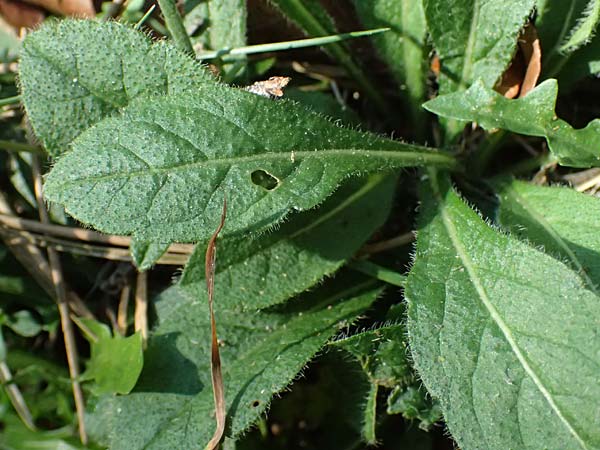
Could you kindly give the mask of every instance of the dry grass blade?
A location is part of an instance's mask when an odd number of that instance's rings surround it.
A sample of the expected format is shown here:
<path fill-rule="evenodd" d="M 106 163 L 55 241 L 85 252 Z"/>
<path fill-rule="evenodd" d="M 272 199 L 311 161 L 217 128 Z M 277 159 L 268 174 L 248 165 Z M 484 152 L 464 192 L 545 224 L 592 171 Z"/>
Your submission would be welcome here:
<path fill-rule="evenodd" d="M 144 350 L 146 347 L 148 335 L 147 300 L 147 271 L 142 272 L 138 272 L 136 283 L 135 300 L 134 327 L 135 331 L 141 333 Z"/>
<path fill-rule="evenodd" d="M 78 421 L 80 439 L 83 444 L 87 444 L 87 433 L 85 427 L 84 417 L 85 407 L 83 394 L 79 380 L 79 365 L 78 356 L 72 324 L 69 314 L 69 309 L 66 285 L 63 276 L 62 268 L 60 259 L 56 250 L 52 248 L 48 248 L 48 258 L 50 266 L 52 279 L 56 290 L 56 299 L 63 333 L 68 364 Z M 40 219 L 42 223 L 49 223 L 48 213 L 42 195 L 42 186 L 40 165 L 38 157 L 34 157 L 33 161 L 34 189 L 39 211 Z"/>
<path fill-rule="evenodd" d="M 211 238 L 208 244 L 205 259 L 205 275 L 207 287 L 210 316 L 211 326 L 211 375 L 215 407 L 215 411 L 217 426 L 214 435 L 206 446 L 204 450 L 213 450 L 217 449 L 225 431 L 226 411 L 225 399 L 218 340 L 213 305 L 214 280 L 216 260 L 216 240 L 225 223 L 227 207 L 226 199 L 224 199 L 223 207 L 220 224 Z"/>

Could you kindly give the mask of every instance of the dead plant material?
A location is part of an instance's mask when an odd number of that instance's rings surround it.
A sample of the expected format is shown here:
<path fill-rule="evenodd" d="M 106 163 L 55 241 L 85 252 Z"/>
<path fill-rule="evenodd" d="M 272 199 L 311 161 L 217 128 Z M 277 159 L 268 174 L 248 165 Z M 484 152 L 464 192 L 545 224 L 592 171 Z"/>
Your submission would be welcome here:
<path fill-rule="evenodd" d="M 134 328 L 136 332 L 140 331 L 142 338 L 143 348 L 146 349 L 148 334 L 148 318 L 147 311 L 148 307 L 147 294 L 147 271 L 139 272 L 136 281 L 135 302 L 134 323 Z"/>
<path fill-rule="evenodd" d="M 539 78 L 541 71 L 541 59 L 542 53 L 539 39 L 534 25 L 530 23 L 524 27 L 518 41 L 518 49 L 509 66 L 496 86 L 495 90 L 507 98 L 522 98 L 535 87 Z"/>
<path fill-rule="evenodd" d="M 45 13 L 37 7 L 19 1 L 9 0 L 0 0 L 0 15 L 4 18 L 7 23 L 16 28 L 33 28 L 40 24 L 45 19 Z"/>
<path fill-rule="evenodd" d="M 226 197 L 224 200 L 220 223 L 215 232 L 209 241 L 205 257 L 205 275 L 207 288 L 211 328 L 211 375 L 217 426 L 213 436 L 206 446 L 204 450 L 215 450 L 217 449 L 225 431 L 226 413 L 226 408 L 221 364 L 213 304 L 214 283 L 216 260 L 216 240 L 225 223 L 227 207 Z"/>
<path fill-rule="evenodd" d="M 96 15 L 92 0 L 25 0 L 25 3 L 37 6 L 53 13 L 66 16 L 87 17 L 92 17 Z"/>
<path fill-rule="evenodd" d="M 67 359 L 77 415 L 80 440 L 85 445 L 88 440 L 84 419 L 85 406 L 83 393 L 79 380 L 80 373 L 78 355 L 73 328 L 69 312 L 69 306 L 67 294 L 67 289 L 63 274 L 60 258 L 56 250 L 52 248 L 48 248 L 48 259 L 50 267 L 52 280 L 56 291 L 56 299 L 64 340 Z M 38 158 L 34 156 L 32 165 L 34 182 L 34 191 L 39 211 L 40 221 L 45 224 L 49 223 L 48 213 L 42 195 L 42 183 L 40 163 Z"/>

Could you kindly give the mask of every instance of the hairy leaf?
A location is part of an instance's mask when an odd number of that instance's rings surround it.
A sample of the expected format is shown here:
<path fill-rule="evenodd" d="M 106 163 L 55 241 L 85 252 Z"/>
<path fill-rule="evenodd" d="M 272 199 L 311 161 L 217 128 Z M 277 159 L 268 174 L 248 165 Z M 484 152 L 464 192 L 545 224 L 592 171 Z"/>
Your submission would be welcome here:
<path fill-rule="evenodd" d="M 598 19 L 598 10 L 600 3 L 596 0 L 574 0 L 566 2 L 551 0 L 540 0 L 536 6 L 537 12 L 536 27 L 543 51 L 543 61 L 544 73 L 546 77 L 556 76 L 564 66 L 568 71 L 569 60 L 574 51 L 589 41 L 593 35 Z"/>
<path fill-rule="evenodd" d="M 502 74 L 513 56 L 516 47 L 518 34 L 536 2 L 529 0 L 492 1 L 488 0 L 450 0 L 442 3 L 435 0 L 424 0 L 425 13 L 428 29 L 431 35 L 435 49 L 441 61 L 440 84 L 440 93 L 444 94 L 465 89 L 474 81 L 481 78 L 485 86 L 491 88 Z"/>
<path fill-rule="evenodd" d="M 600 35 L 596 34 L 588 44 L 577 50 L 569 56 L 567 63 L 561 67 L 554 66 L 559 69 L 558 74 L 559 83 L 562 90 L 567 89 L 572 86 L 575 82 L 587 76 L 600 74 Z"/>
<path fill-rule="evenodd" d="M 426 91 L 426 69 L 425 65 L 427 52 L 425 47 L 426 27 L 422 1 L 418 0 L 354 0 L 354 4 L 361 21 L 366 28 L 390 27 L 391 31 L 372 37 L 381 55 L 392 71 L 399 85 L 407 90 L 407 95 L 413 106 L 413 113 L 416 126 L 424 120 L 418 118 L 422 113 L 421 104 L 425 97 Z"/>
<path fill-rule="evenodd" d="M 117 22 L 98 22 L 86 20 L 48 21 L 24 40 L 19 69 L 19 77 L 24 105 L 34 132 L 52 156 L 56 156 L 66 151 L 71 141 L 86 129 L 125 106 L 135 97 L 147 95 L 173 94 L 193 90 L 196 86 L 213 82 L 212 76 L 197 62 L 163 41 L 154 43 L 145 35 Z"/>
<path fill-rule="evenodd" d="M 149 240 L 141 240 L 133 239 L 130 245 L 130 252 L 133 261 L 138 270 L 143 271 L 150 269 L 156 262 L 167 250 L 171 242 L 164 242 Z"/>
<path fill-rule="evenodd" d="M 210 387 L 209 356 L 210 329 L 207 311 L 206 295 L 199 297 L 180 287 L 174 287 L 163 293 L 161 302 L 168 302 L 163 311 L 159 305 L 160 325 L 150 339 L 147 354 L 148 363 L 134 392 L 125 397 L 106 397 L 95 409 L 89 422 L 93 433 L 112 449 L 196 448 L 205 444 L 211 436 L 214 428 L 214 406 Z M 348 280 L 315 292 L 303 300 L 303 304 L 313 303 L 314 307 L 279 312 L 247 314 L 220 309 L 218 297 L 215 305 L 220 338 L 223 343 L 221 351 L 229 425 L 226 435 L 236 437 L 254 423 L 266 409 L 272 396 L 282 390 L 336 331 L 338 327 L 346 325 L 369 306 L 378 292 L 365 286 L 343 289 Z M 217 286 L 221 277 L 217 275 L 215 282 Z"/>
<path fill-rule="evenodd" d="M 578 272 L 589 289 L 598 293 L 596 286 L 600 286 L 600 231 L 596 217 L 600 216 L 600 199 L 565 187 L 544 187 L 514 180 L 503 180 L 495 183 L 500 201 L 498 212 L 498 220 L 500 224 L 534 244 L 543 246 L 545 250 L 568 264 Z"/>
<path fill-rule="evenodd" d="M 228 218 L 223 235 L 269 227 L 287 215 L 289 211 L 309 209 L 321 202 L 349 175 L 408 166 L 428 164 L 445 166 L 453 164 L 453 157 L 421 147 L 405 144 L 342 128 L 294 103 L 270 100 L 247 92 L 222 85 L 211 84 L 198 87 L 195 94 L 173 95 L 165 98 L 137 99 L 121 115 L 105 119 L 73 142 L 73 150 L 59 159 L 46 179 L 45 194 L 47 199 L 62 204 L 70 214 L 104 232 L 131 235 L 141 240 L 176 241 L 206 240 L 216 227 L 224 196 L 228 199 Z"/>
<path fill-rule="evenodd" d="M 547 80 L 535 88 L 524 98 L 513 100 L 507 99 L 491 89 L 484 87 L 483 83 L 478 81 L 464 93 L 447 94 L 426 102 L 423 106 L 430 111 L 441 116 L 467 121 L 475 121 L 485 129 L 499 128 L 526 135 L 545 137 L 551 151 L 561 165 L 576 167 L 600 166 L 600 119 L 593 120 L 583 129 L 576 130 L 555 115 L 555 106 L 558 88 L 556 80 Z"/>
<path fill-rule="evenodd" d="M 600 336 L 597 332 L 600 313 L 600 298 L 584 286 L 579 276 L 566 265 L 512 237 L 500 233 L 489 226 L 457 196 L 447 179 L 430 170 L 430 179 L 423 188 L 421 212 L 418 228 L 419 236 L 414 266 L 409 276 L 406 293 L 409 304 L 409 338 L 415 365 L 430 393 L 439 399 L 450 430 L 462 448 L 510 449 L 600 449 L 600 430 L 597 426 L 598 408 L 590 405 L 600 405 L 600 386 L 597 382 L 600 363 Z"/>
<path fill-rule="evenodd" d="M 215 286 L 216 298 L 231 308 L 258 309 L 282 302 L 318 283 L 324 277 L 332 274 L 350 257 L 387 218 L 391 204 L 394 187 L 394 178 L 373 176 L 367 180 L 357 180 L 347 183 L 318 209 L 293 216 L 275 232 L 255 237 L 244 237 L 237 239 L 229 239 L 219 242 L 217 272 L 223 275 Z M 204 289 L 204 246 L 199 245 L 186 267 L 181 282 L 195 292 Z"/>

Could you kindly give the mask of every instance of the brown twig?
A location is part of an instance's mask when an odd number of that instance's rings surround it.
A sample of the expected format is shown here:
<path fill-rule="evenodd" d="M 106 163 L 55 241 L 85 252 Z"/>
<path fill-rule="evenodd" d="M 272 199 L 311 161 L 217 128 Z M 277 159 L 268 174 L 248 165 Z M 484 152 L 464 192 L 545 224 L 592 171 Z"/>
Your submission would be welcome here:
<path fill-rule="evenodd" d="M 204 450 L 213 450 L 217 449 L 225 431 L 226 415 L 226 408 L 221 364 L 213 304 L 214 282 L 216 259 L 216 240 L 225 223 L 227 207 L 226 199 L 224 199 L 223 207 L 220 224 L 219 225 L 209 241 L 205 257 L 205 275 L 207 287 L 209 308 L 211 325 L 211 375 L 217 426 L 213 436 L 206 446 Z"/>
<path fill-rule="evenodd" d="M 63 277 L 62 269 L 60 259 L 56 250 L 52 248 L 47 248 L 52 279 L 56 290 L 56 299 L 60 317 L 73 393 L 78 421 L 80 439 L 83 444 L 87 444 L 87 435 L 85 427 L 84 416 L 85 407 L 83 393 L 79 381 L 79 366 L 78 357 L 72 324 L 69 314 L 69 308 L 65 283 Z M 42 186 L 40 165 L 38 157 L 34 157 L 32 166 L 34 182 L 34 188 L 40 216 L 40 221 L 45 224 L 49 223 L 48 213 L 42 195 Z"/>
<path fill-rule="evenodd" d="M 142 337 L 144 349 L 145 349 L 148 335 L 147 304 L 147 272 L 139 272 L 137 276 L 135 296 L 134 328 L 136 332 L 140 332 Z"/>

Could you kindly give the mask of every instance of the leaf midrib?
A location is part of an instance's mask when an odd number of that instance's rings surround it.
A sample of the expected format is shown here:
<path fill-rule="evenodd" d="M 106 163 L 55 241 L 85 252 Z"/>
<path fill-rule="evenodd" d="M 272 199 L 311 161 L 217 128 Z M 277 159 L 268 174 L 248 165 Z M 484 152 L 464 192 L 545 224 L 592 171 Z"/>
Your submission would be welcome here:
<path fill-rule="evenodd" d="M 473 64 L 472 59 L 476 42 L 478 19 L 479 21 L 480 0 L 474 0 L 473 13 L 471 21 L 467 43 L 465 50 L 463 68 L 459 82 L 460 89 L 466 89 L 471 77 Z M 466 80 L 468 76 L 469 80 Z"/>
<path fill-rule="evenodd" d="M 530 365 L 516 342 L 510 329 L 494 306 L 490 299 L 476 270 L 476 266 L 470 257 L 460 238 L 452 217 L 445 205 L 444 200 L 441 195 L 438 183 L 438 175 L 435 170 L 431 169 L 429 171 L 431 185 L 436 202 L 446 230 L 454 248 L 468 274 L 472 284 L 476 291 L 479 298 L 495 323 L 501 331 L 519 362 L 554 412 L 565 426 L 569 432 L 584 450 L 590 450 L 586 444 L 564 415 L 556 403 L 552 395 L 544 385 L 537 374 Z"/>
<path fill-rule="evenodd" d="M 433 152 L 425 147 L 409 146 L 423 151 L 382 150 L 354 149 L 336 149 L 301 151 L 288 149 L 281 152 L 267 152 L 244 156 L 234 156 L 230 158 L 217 158 L 165 167 L 157 167 L 144 171 L 140 170 L 128 172 L 118 172 L 107 174 L 67 180 L 55 183 L 56 186 L 68 186 L 95 181 L 105 181 L 115 179 L 141 177 L 151 175 L 158 175 L 194 169 L 201 169 L 205 167 L 224 166 L 252 162 L 276 161 L 283 160 L 290 161 L 290 156 L 293 152 L 295 164 L 299 164 L 303 159 L 315 158 L 326 159 L 339 156 L 354 156 L 365 158 L 373 156 L 382 160 L 384 159 L 417 163 L 421 165 L 428 163 L 446 167 L 453 167 L 457 163 L 452 156 L 442 153 Z M 390 166 L 392 168 L 401 166 Z"/>

